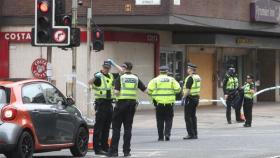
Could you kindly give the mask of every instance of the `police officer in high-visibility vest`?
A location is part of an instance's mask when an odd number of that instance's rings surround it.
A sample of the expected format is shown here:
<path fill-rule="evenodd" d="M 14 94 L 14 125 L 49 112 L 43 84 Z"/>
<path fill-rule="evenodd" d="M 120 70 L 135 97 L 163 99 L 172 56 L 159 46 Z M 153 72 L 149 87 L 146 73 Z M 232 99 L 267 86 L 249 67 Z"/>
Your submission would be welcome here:
<path fill-rule="evenodd" d="M 181 92 L 180 91 L 181 89 L 180 85 L 174 78 L 167 75 L 168 73 L 169 68 L 166 66 L 161 66 L 160 69 L 160 75 L 150 81 L 148 85 L 148 94 L 152 97 L 154 105 L 156 108 L 156 116 L 158 132 L 158 141 L 163 141 L 165 137 L 166 142 L 170 140 L 171 131 L 173 120 L 174 112 L 173 107 L 176 100 L 176 94 Z"/>
<path fill-rule="evenodd" d="M 246 78 L 246 82 L 243 88 L 244 88 L 244 97 L 243 108 L 246 122 L 245 120 L 244 128 L 245 127 L 251 127 L 252 119 L 252 113 L 253 103 L 253 99 L 255 91 L 255 86 L 254 79 L 253 75 L 249 74 Z"/>
<path fill-rule="evenodd" d="M 223 89 L 226 101 L 227 106 L 226 109 L 226 116 L 228 124 L 230 124 L 232 123 L 231 118 L 231 107 L 234 106 L 235 108 L 236 121 L 239 122 L 243 122 L 245 121 L 241 119 L 241 105 L 231 105 L 234 104 L 243 104 L 239 102 L 233 103 L 234 99 L 238 93 L 238 92 L 240 88 L 239 83 L 235 70 L 235 68 L 231 67 L 228 70 L 228 71 L 223 82 Z"/>
<path fill-rule="evenodd" d="M 116 73 L 114 76 L 110 71 L 112 63 L 112 62 L 108 61 L 104 61 L 104 63 L 102 67 L 102 70 L 94 74 L 94 78 L 92 79 L 88 82 L 91 87 L 92 87 L 95 100 L 95 109 L 96 113 L 95 120 L 93 141 L 94 143 L 94 150 L 96 155 L 105 155 L 109 148 L 108 144 L 108 140 L 111 123 L 113 110 L 112 103 L 112 102 L 114 98 L 114 78 L 116 77 Z"/>
<path fill-rule="evenodd" d="M 184 106 L 185 117 L 185 121 L 188 135 L 182 139 L 198 139 L 197 124 L 196 109 L 199 103 L 200 94 L 201 86 L 201 80 L 200 76 L 196 73 L 197 66 L 193 64 L 189 63 L 188 66 L 187 73 L 188 71 L 188 78 L 187 76 L 184 83 L 183 92 L 183 103 L 182 103 L 185 107 Z"/>
<path fill-rule="evenodd" d="M 130 149 L 131 136 L 132 126 L 137 104 L 137 92 L 139 88 L 142 92 L 146 92 L 146 87 L 140 79 L 135 75 L 131 73 L 131 71 L 133 67 L 132 63 L 128 62 L 126 62 L 122 65 L 124 72 L 123 76 L 122 74 L 117 80 L 116 78 L 115 87 L 115 92 L 117 99 L 116 105 L 114 109 L 113 115 L 112 126 L 113 130 L 112 141 L 109 152 L 108 152 L 107 156 L 109 157 L 113 157 L 118 156 L 118 148 L 120 136 L 120 134 L 122 123 L 124 127 L 124 136 L 123 141 L 124 139 L 123 150 L 124 156 L 126 157 L 132 155 L 130 154 L 131 148 Z"/>

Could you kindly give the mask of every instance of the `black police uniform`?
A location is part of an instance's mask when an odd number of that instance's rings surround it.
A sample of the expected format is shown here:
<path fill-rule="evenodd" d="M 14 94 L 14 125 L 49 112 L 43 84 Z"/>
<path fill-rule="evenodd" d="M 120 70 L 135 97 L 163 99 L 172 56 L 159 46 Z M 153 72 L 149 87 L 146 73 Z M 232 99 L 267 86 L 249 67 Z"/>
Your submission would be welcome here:
<path fill-rule="evenodd" d="M 235 110 L 236 121 L 239 122 L 245 121 L 241 119 L 241 112 L 243 97 L 243 93 L 239 93 L 238 86 L 239 85 L 235 85 L 235 89 L 233 90 L 228 90 L 227 87 L 227 83 L 230 77 L 237 77 L 235 76 L 231 76 L 228 74 L 226 74 L 225 79 L 223 81 L 223 87 L 224 95 L 228 95 L 228 97 L 226 101 L 226 103 L 228 106 L 226 108 L 226 117 L 229 124 L 231 123 L 231 110 L 232 106 L 234 106 Z M 232 105 L 233 104 L 234 104 L 236 105 Z"/>
<path fill-rule="evenodd" d="M 95 100 L 95 109 L 96 113 L 95 118 L 94 133 L 93 138 L 94 146 L 94 150 L 96 154 L 104 154 L 106 153 L 102 153 L 103 151 L 107 152 L 109 148 L 108 141 L 109 134 L 111 125 L 113 109 L 112 103 L 113 99 L 111 97 L 111 90 L 108 90 L 107 93 L 107 97 L 106 99 L 100 98 Z M 101 86 L 101 79 L 96 77 L 93 84 L 96 86 Z M 105 77 L 110 79 L 110 75 L 106 74 L 103 74 Z M 114 78 L 115 78 L 119 75 L 117 74 L 113 74 Z"/>
<path fill-rule="evenodd" d="M 131 140 L 132 132 L 131 134 L 134 115 L 136 110 L 137 102 L 136 100 L 127 99 L 117 100 L 116 107 L 114 108 L 112 126 L 113 130 L 112 143 L 109 151 L 110 152 L 106 155 L 110 157 L 114 156 L 118 156 L 118 148 L 120 136 L 121 129 L 122 123 L 124 127 L 124 132 L 123 141 L 124 139 L 123 150 L 124 153 L 127 157 L 130 153 L 131 149 Z M 120 77 L 116 79 L 115 86 L 115 90 L 121 91 L 121 84 Z M 138 87 L 141 91 L 145 91 L 146 87 L 140 79 L 138 82 Z M 126 74 L 131 74 L 129 73 L 128 73 Z"/>
<path fill-rule="evenodd" d="M 186 137 L 183 138 L 185 139 L 197 139 L 198 132 L 197 131 L 197 124 L 196 109 L 199 103 L 199 96 L 187 96 L 185 103 L 184 111 L 185 115 L 185 121 L 188 134 L 188 136 Z M 186 84 L 186 89 L 191 89 L 192 86 L 194 81 L 192 77 L 189 77 Z"/>
<path fill-rule="evenodd" d="M 252 119 L 252 113 L 253 103 L 253 99 L 251 98 L 244 97 L 243 109 L 245 117 L 245 125 L 243 126 L 247 127 L 251 127 Z M 250 89 L 253 90 L 255 89 L 255 85 L 254 83 L 250 83 Z"/>

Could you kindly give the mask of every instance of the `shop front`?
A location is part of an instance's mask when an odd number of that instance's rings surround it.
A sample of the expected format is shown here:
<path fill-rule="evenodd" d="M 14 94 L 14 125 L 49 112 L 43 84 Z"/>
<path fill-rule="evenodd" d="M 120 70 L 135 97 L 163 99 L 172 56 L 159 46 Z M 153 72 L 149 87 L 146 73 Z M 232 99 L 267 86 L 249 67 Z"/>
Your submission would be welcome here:
<path fill-rule="evenodd" d="M 236 69 L 240 83 L 243 84 L 245 81 L 245 76 L 248 74 L 254 74 L 256 81 L 258 90 L 264 89 L 269 87 L 273 87 L 280 84 L 279 79 L 279 69 L 280 65 L 279 61 L 280 57 L 279 47 L 280 38 L 247 36 L 239 35 L 215 34 L 201 34 L 179 33 L 173 33 L 173 44 L 184 44 L 186 47 L 186 62 L 191 62 L 199 66 L 198 72 L 202 78 L 202 99 L 216 99 L 223 96 L 222 87 L 222 82 L 225 74 L 229 66 L 234 66 Z M 279 90 L 274 90 L 262 94 L 257 97 L 256 101 L 266 102 L 275 101 L 280 101 L 280 95 Z"/>

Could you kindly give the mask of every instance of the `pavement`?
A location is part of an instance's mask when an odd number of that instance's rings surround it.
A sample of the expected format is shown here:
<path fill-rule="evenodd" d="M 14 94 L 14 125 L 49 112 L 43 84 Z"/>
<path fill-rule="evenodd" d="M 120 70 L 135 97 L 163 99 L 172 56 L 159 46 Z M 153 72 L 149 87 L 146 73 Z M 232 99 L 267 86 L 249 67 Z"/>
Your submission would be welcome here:
<path fill-rule="evenodd" d="M 280 144 L 280 103 L 264 103 L 254 106 L 253 113 L 253 123 L 251 128 L 244 128 L 242 123 L 233 122 L 230 126 L 226 122 L 224 107 L 208 107 L 198 108 L 197 114 L 198 116 L 198 125 L 199 139 L 195 140 L 185 140 L 181 139 L 186 135 L 183 108 L 176 108 L 172 132 L 171 141 L 167 142 L 157 142 L 157 135 L 155 115 L 153 110 L 142 110 L 137 112 L 134 121 L 132 143 L 132 157 L 143 158 L 227 158 L 275 158 L 280 157 L 279 142 Z M 35 158 L 67 158 L 71 157 L 69 150 L 62 150 L 64 151 L 35 154 Z M 86 158 L 100 158 L 105 156 L 98 156 L 94 155 L 94 152 L 89 152 Z M 121 138 L 119 155 L 123 156 L 121 150 L 122 144 L 122 140 Z M 232 110 L 232 120 L 236 119 Z"/>

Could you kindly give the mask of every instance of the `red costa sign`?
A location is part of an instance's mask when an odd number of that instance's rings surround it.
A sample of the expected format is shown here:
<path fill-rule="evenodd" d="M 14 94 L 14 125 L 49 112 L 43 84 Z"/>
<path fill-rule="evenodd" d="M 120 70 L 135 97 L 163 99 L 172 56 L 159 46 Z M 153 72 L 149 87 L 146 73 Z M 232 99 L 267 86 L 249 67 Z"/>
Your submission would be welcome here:
<path fill-rule="evenodd" d="M 46 78 L 47 64 L 47 60 L 42 58 L 38 58 L 40 59 L 36 59 L 32 64 L 32 68 L 31 66 L 32 73 L 34 77 L 40 79 L 44 79 Z"/>

